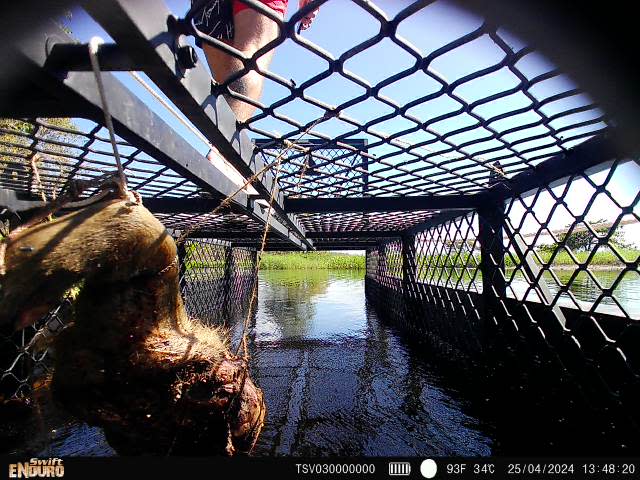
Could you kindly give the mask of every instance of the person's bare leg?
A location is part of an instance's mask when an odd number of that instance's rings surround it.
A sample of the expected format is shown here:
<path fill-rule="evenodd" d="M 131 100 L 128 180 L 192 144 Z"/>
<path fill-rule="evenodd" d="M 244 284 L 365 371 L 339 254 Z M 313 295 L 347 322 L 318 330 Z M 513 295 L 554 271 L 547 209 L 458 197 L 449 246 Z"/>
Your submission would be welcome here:
<path fill-rule="evenodd" d="M 278 26 L 274 21 L 251 8 L 239 11 L 234 17 L 235 38 L 229 43 L 235 48 L 243 52 L 246 56 L 250 57 L 258 50 L 278 36 Z M 203 44 L 204 51 L 213 74 L 217 82 L 222 83 L 232 74 L 243 68 L 242 62 L 207 44 Z M 231 83 L 230 87 L 233 91 L 258 101 L 262 93 L 264 78 L 258 72 L 252 71 Z M 228 102 L 239 121 L 243 122 L 250 118 L 255 110 L 255 106 L 227 96 Z M 258 64 L 261 69 L 267 69 L 273 57 L 274 50 L 271 50 L 258 59 Z"/>

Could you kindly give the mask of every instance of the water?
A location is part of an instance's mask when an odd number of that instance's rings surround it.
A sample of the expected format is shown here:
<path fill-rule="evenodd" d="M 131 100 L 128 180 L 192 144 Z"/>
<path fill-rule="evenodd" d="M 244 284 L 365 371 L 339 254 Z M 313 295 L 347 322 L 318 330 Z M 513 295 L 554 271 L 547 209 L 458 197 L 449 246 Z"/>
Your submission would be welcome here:
<path fill-rule="evenodd" d="M 314 271 L 271 271 L 261 273 L 258 312 L 253 339 L 254 349 L 254 377 L 264 390 L 268 407 L 268 422 L 256 448 L 255 455 L 489 455 L 493 441 L 485 432 L 490 428 L 465 410 L 466 401 L 444 385 L 437 373 L 389 327 L 382 324 L 371 308 L 367 308 L 364 297 L 364 282 L 361 273 Z"/>
<path fill-rule="evenodd" d="M 640 319 L 640 274 L 630 271 L 624 273 L 620 270 L 596 270 L 588 272 L 582 271 L 577 274 L 575 279 L 571 281 L 574 271 L 569 269 L 562 270 L 544 271 L 543 278 L 554 296 L 559 290 L 559 285 L 569 285 L 569 290 L 574 298 L 564 292 L 559 299 L 559 305 L 589 311 L 595 301 L 598 301 L 595 312 L 629 317 L 635 319 Z M 527 293 L 529 285 L 522 273 L 518 271 L 514 276 L 508 294 L 522 300 Z M 540 301 L 532 291 L 527 299 L 534 301 Z M 612 294 L 602 296 L 604 288 L 612 288 Z M 507 278 L 510 278 L 511 272 L 507 270 Z"/>
<path fill-rule="evenodd" d="M 252 355 L 252 376 L 264 391 L 268 409 L 267 422 L 253 454 L 259 456 L 315 455 L 417 456 L 438 455 L 482 456 L 499 454 L 506 455 L 616 453 L 627 449 L 629 445 L 613 444 L 599 434 L 601 428 L 569 401 L 551 396 L 554 386 L 517 396 L 490 388 L 485 389 L 472 372 L 447 370 L 440 357 L 429 352 L 424 344 L 406 336 L 378 316 L 365 300 L 363 273 L 316 271 L 265 271 L 260 274 L 258 308 L 250 339 Z M 114 455 L 99 429 L 82 424 L 55 408 L 46 391 L 38 402 L 42 413 L 24 427 L 23 440 L 14 442 L 9 451 L 50 456 L 73 455 Z M 639 281 L 625 286 L 624 308 L 638 308 Z M 586 284 L 573 292 L 581 302 L 594 299 L 595 291 Z M 526 385 L 506 381 L 505 390 L 526 393 Z M 602 284 L 611 276 L 610 272 L 595 272 Z M 240 329 L 239 322 L 235 328 L 236 337 Z"/>
<path fill-rule="evenodd" d="M 572 268 L 545 270 L 542 277 L 554 298 L 562 287 L 568 286 L 568 293 L 561 293 L 558 299 L 558 305 L 589 312 L 596 301 L 595 312 L 628 317 L 640 321 L 640 274 L 634 271 L 625 271 L 613 268 L 598 269 L 598 266 L 592 266 L 589 271 L 577 271 Z M 482 292 L 482 276 L 480 271 L 456 268 L 453 272 L 438 270 L 434 276 L 423 274 L 423 281 L 436 282 L 440 285 Z M 521 300 L 540 302 L 541 300 L 526 278 L 521 269 L 508 268 L 506 272 L 507 288 L 507 296 Z M 605 294 L 603 289 L 611 289 L 611 293 Z"/>

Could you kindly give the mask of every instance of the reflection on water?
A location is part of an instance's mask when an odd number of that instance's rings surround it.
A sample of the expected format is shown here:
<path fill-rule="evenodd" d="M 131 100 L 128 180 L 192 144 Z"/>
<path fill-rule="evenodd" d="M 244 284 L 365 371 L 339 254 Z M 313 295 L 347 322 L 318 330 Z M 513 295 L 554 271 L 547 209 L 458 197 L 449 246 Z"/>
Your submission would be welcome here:
<path fill-rule="evenodd" d="M 268 409 L 266 424 L 255 450 L 254 455 L 322 455 L 415 456 L 438 455 L 480 456 L 494 454 L 511 455 L 588 454 L 626 451 L 630 443 L 611 443 L 592 416 L 561 392 L 570 385 L 555 383 L 539 368 L 522 382 L 511 376 L 490 384 L 471 371 L 447 370 L 446 359 L 430 353 L 427 347 L 380 320 L 365 299 L 363 273 L 316 271 L 266 271 L 260 273 L 258 309 L 250 329 L 250 345 L 252 356 L 252 376 L 264 391 Z M 114 455 L 100 429 L 87 427 L 59 411 L 48 399 L 36 399 L 41 413 L 28 424 L 19 424 L 24 442 L 12 441 L 8 451 L 27 455 L 50 456 L 75 455 Z M 574 283 L 576 297 L 588 302 L 595 288 L 585 279 Z M 625 286 L 625 307 L 638 308 L 638 281 Z M 597 279 L 605 287 L 611 286 L 618 272 L 596 272 Z M 243 321 L 237 318 L 233 335 L 237 340 Z M 558 272 L 562 282 L 571 272 Z"/>
<path fill-rule="evenodd" d="M 365 302 L 362 273 L 315 271 L 270 271 L 261 273 L 258 311 L 253 334 L 254 376 L 265 393 L 269 411 L 267 423 L 255 451 L 256 455 L 487 455 L 491 452 L 491 439 L 484 433 L 487 429 L 479 420 L 465 411 L 465 403 L 453 390 L 445 388 L 437 374 L 389 328 L 384 326 Z"/>
<path fill-rule="evenodd" d="M 596 270 L 588 272 L 561 269 L 550 272 L 545 270 L 543 277 L 554 296 L 560 289 L 560 285 L 569 285 L 570 295 L 564 292 L 559 299 L 559 305 L 579 308 L 585 311 L 590 310 L 594 302 L 599 301 L 595 311 L 615 315 L 627 315 L 633 318 L 640 319 L 640 275 L 635 272 L 627 272 L 623 274 L 621 270 Z M 527 293 L 529 285 L 521 271 L 507 271 L 507 279 L 513 277 L 509 294 L 519 299 L 525 299 L 535 301 L 540 301 L 534 291 Z M 603 289 L 612 288 L 612 296 L 602 296 Z"/>

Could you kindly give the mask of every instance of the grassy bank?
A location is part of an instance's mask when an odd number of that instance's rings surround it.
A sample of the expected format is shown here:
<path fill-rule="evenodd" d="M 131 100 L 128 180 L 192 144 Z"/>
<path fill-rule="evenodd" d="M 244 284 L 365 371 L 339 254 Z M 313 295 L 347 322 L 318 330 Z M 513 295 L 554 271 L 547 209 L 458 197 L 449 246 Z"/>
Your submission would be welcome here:
<path fill-rule="evenodd" d="M 589 265 L 608 266 L 625 266 L 610 249 L 603 249 L 595 253 Z M 570 266 L 575 264 L 567 252 L 563 250 L 556 255 L 553 261 L 553 265 L 564 266 Z M 630 262 L 636 260 L 640 254 L 640 250 L 625 248 L 617 248 L 618 251 L 625 260 Z M 574 255 L 580 263 L 586 262 L 591 252 L 585 251 L 574 252 Z M 551 256 L 551 252 L 540 252 L 539 255 L 544 262 L 548 263 Z"/>
<path fill-rule="evenodd" d="M 470 254 L 465 253 L 458 256 L 454 255 L 450 256 L 443 255 L 436 258 L 429 256 L 418 256 L 418 265 L 426 265 L 452 267 L 462 267 L 467 264 L 471 268 L 474 264 L 479 264 L 480 260 L 480 254 L 474 254 L 474 260 L 469 259 Z M 625 265 L 610 249 L 600 249 L 591 259 L 589 264 L 594 266 L 609 267 L 621 267 Z M 552 267 L 569 267 L 577 265 L 564 249 L 557 253 L 551 265 Z M 628 248 L 618 248 L 617 250 L 626 261 L 631 262 L 635 261 L 640 255 L 640 250 Z M 591 251 L 580 251 L 572 253 L 579 263 L 585 263 L 591 254 Z M 536 253 L 545 265 L 550 263 L 552 253 L 547 251 L 540 251 Z M 510 255 L 505 255 L 505 267 L 511 268 L 516 266 Z"/>
<path fill-rule="evenodd" d="M 268 270 L 291 270 L 320 269 L 361 270 L 365 268 L 365 257 L 362 255 L 353 255 L 325 252 L 302 252 L 280 253 L 269 253 L 267 252 L 262 255 L 261 269 Z"/>
<path fill-rule="evenodd" d="M 361 255 L 352 255 L 328 252 L 265 252 L 262 257 L 261 268 L 265 270 L 320 270 L 324 269 L 349 270 L 365 270 L 365 257 Z M 426 271 L 428 264 L 435 268 L 442 267 L 462 267 L 473 268 L 474 262 L 479 265 L 480 255 L 476 252 L 474 260 L 468 258 L 470 254 L 465 253 L 458 256 L 454 255 L 448 256 L 444 255 L 435 257 L 430 256 L 418 255 L 417 262 L 420 270 Z M 609 249 L 601 249 L 591 260 L 590 265 L 602 268 L 618 268 L 625 265 Z M 187 270 L 196 269 L 206 267 L 224 269 L 224 263 L 222 259 L 200 261 L 194 260 L 187 260 Z M 577 266 L 566 251 L 562 250 L 555 257 L 552 264 L 552 268 L 569 268 Z M 619 248 L 621 255 L 628 261 L 633 261 L 640 256 L 640 250 Z M 580 251 L 573 253 L 580 263 L 584 263 L 591 252 Z M 537 253 L 544 263 L 548 265 L 552 253 L 544 251 Z M 395 259 L 392 254 L 388 260 L 389 265 L 402 265 L 399 253 Z M 508 254 L 505 258 L 506 268 L 516 267 Z"/>

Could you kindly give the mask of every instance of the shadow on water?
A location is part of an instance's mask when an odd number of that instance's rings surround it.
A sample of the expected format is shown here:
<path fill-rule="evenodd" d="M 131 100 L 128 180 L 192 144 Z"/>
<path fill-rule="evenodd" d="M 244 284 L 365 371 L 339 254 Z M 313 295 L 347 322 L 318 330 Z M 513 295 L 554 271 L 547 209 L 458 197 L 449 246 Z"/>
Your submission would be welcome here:
<path fill-rule="evenodd" d="M 382 321 L 365 298 L 363 272 L 311 270 L 307 271 L 264 271 L 260 273 L 258 307 L 251 324 L 252 376 L 264 391 L 268 408 L 267 421 L 253 454 L 258 456 L 313 455 L 419 456 L 432 455 L 484 456 L 488 455 L 587 454 L 600 445 L 591 441 L 590 421 L 573 405 L 551 394 L 556 387 L 538 388 L 529 394 L 525 384 L 505 380 L 504 391 L 516 391 L 519 395 L 493 391 L 470 371 L 450 367 L 442 357 L 431 354 L 423 339 L 407 336 L 386 321 Z M 73 455 L 113 455 L 100 430 L 79 423 L 54 407 L 45 390 L 43 398 L 36 400 L 42 411 L 29 425 L 23 425 L 26 442 L 7 450 L 16 453 L 50 456 Z M 232 325 L 232 335 L 237 339 L 243 323 L 239 316 Z M 546 382 L 544 374 L 539 372 L 537 382 Z"/>
<path fill-rule="evenodd" d="M 254 453 L 260 455 L 485 455 L 491 454 L 491 427 L 465 412 L 466 402 L 456 391 L 445 384 L 428 362 L 408 346 L 393 328 L 382 324 L 365 300 L 363 273 L 337 272 L 274 271 L 261 273 L 259 307 L 253 334 L 254 376 L 264 390 L 269 408 L 268 421 Z"/>

